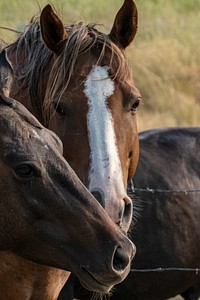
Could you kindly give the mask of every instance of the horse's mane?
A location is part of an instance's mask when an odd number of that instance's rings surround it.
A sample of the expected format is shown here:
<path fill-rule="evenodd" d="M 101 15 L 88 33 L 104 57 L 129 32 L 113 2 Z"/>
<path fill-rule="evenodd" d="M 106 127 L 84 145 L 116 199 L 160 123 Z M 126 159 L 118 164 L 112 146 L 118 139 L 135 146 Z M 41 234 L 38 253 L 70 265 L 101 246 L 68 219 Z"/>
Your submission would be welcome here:
<path fill-rule="evenodd" d="M 106 56 L 109 59 L 108 71 L 113 79 L 117 78 L 123 80 L 129 71 L 124 54 L 110 39 L 108 35 L 98 31 L 95 24 L 84 25 L 82 22 L 69 25 L 65 25 L 67 32 L 67 39 L 60 54 L 53 63 L 50 70 L 48 66 L 53 54 L 45 45 L 42 40 L 40 34 L 40 28 L 39 19 L 36 18 L 31 20 L 30 24 L 25 29 L 16 42 L 10 45 L 14 54 L 18 68 L 16 76 L 17 76 L 19 85 L 18 86 L 19 89 L 28 88 L 32 107 L 37 111 L 41 104 L 38 100 L 40 95 L 44 92 L 44 87 L 41 83 L 42 78 L 46 77 L 48 80 L 43 106 L 46 112 L 55 97 L 60 99 L 63 93 L 67 88 L 73 73 L 75 65 L 78 59 L 79 55 L 90 51 L 97 55 L 97 59 L 96 64 L 103 62 Z M 23 62 L 23 68 L 17 61 L 21 54 L 20 53 L 22 52 L 25 58 Z"/>

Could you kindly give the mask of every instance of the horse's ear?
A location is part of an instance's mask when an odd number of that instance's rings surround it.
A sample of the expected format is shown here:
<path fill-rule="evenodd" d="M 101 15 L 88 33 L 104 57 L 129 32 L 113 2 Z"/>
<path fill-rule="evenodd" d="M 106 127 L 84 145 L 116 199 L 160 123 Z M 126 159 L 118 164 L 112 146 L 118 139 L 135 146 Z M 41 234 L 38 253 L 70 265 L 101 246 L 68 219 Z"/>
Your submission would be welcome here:
<path fill-rule="evenodd" d="M 67 33 L 62 22 L 59 17 L 55 14 L 51 6 L 52 5 L 47 4 L 44 8 L 41 13 L 40 19 L 41 31 L 42 37 L 44 42 L 49 49 L 55 53 L 59 52 L 62 46 L 62 42 L 67 38 Z"/>
<path fill-rule="evenodd" d="M 3 95 L 8 97 L 10 92 L 11 86 L 13 79 L 13 69 L 10 62 L 9 61 L 6 54 L 6 50 L 4 48 L 0 53 L 0 93 Z"/>
<path fill-rule="evenodd" d="M 126 48 L 133 40 L 137 31 L 138 23 L 138 16 L 137 7 L 133 0 L 125 0 L 124 3 L 116 15 L 112 29 L 109 35 L 111 39 L 112 40 L 120 46 L 124 48 Z"/>

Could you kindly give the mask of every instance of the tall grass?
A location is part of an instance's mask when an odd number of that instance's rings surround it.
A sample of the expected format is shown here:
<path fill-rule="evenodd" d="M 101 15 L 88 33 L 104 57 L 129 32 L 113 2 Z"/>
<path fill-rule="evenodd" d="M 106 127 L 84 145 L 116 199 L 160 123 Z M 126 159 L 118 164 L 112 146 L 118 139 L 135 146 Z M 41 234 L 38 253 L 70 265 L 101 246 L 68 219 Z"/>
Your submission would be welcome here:
<path fill-rule="evenodd" d="M 143 102 L 138 112 L 138 118 L 139 130 L 157 127 L 172 126 L 200 126 L 200 16 L 200 0 L 181 0 L 177 1 L 173 0 L 136 0 L 139 12 L 139 27 L 137 35 L 133 44 L 128 48 L 127 52 L 130 63 L 133 70 L 133 75 L 137 86 L 141 91 Z M 103 0 L 99 1 L 85 0 L 52 0 L 50 2 L 56 9 L 66 23 L 75 21 L 96 22 L 104 25 L 99 29 L 108 33 L 112 25 L 113 20 L 117 11 L 123 2 L 123 0 Z M 24 26 L 30 21 L 31 17 L 38 13 L 47 2 L 43 0 L 36 1 L 30 1 L 16 0 L 6 1 L 0 0 L 0 26 L 4 26 L 14 28 L 18 30 L 23 30 Z M 13 33 L 0 29 L 0 37 L 7 41 L 11 41 L 16 38 Z"/>
<path fill-rule="evenodd" d="M 139 114 L 139 126 L 140 130 L 148 128 L 168 126 L 181 126 L 200 125 L 200 46 L 199 42 L 200 22 L 200 0 L 192 1 L 183 0 L 175 1 L 171 0 L 143 1 L 138 1 L 140 16 L 139 31 L 135 42 L 129 50 L 129 55 L 132 65 L 136 82 L 142 94 L 144 101 L 144 105 Z"/>

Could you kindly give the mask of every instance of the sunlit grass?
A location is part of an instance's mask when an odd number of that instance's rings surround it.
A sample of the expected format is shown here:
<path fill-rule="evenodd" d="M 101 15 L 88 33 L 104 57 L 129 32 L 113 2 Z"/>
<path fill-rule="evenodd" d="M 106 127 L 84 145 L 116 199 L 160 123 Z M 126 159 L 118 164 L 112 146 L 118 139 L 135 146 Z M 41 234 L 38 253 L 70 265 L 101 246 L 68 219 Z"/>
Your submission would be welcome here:
<path fill-rule="evenodd" d="M 141 13 L 139 29 L 135 42 L 128 51 L 133 70 L 136 83 L 140 90 L 143 97 L 144 104 L 138 114 L 139 130 L 156 127 L 175 126 L 195 126 L 200 125 L 200 54 L 199 36 L 200 24 L 200 1 L 191 1 L 189 5 L 187 1 L 182 0 L 178 1 L 166 1 L 158 0 L 156 1 L 139 1 L 139 10 Z"/>

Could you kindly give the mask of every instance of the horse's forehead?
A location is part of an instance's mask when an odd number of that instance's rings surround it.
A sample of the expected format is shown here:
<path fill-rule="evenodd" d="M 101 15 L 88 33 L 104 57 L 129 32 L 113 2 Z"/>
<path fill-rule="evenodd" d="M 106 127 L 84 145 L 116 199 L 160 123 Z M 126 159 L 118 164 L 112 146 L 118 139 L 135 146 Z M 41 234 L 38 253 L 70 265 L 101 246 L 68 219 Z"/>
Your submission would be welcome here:
<path fill-rule="evenodd" d="M 108 70 L 107 66 L 102 67 L 100 66 L 95 66 L 97 67 L 93 67 L 89 74 L 88 73 L 87 79 L 85 83 L 85 94 L 90 98 L 99 96 L 101 94 L 106 98 L 113 94 L 114 89 L 114 85 L 113 81 L 109 78 Z"/>
<path fill-rule="evenodd" d="M 80 76 L 83 78 L 85 77 L 87 81 L 89 76 L 93 81 L 93 84 L 95 84 L 95 81 L 105 79 L 109 77 L 113 80 L 114 85 L 117 84 L 119 88 L 123 88 L 131 93 L 136 94 L 140 94 L 138 89 L 136 88 L 134 80 L 132 74 L 131 70 L 127 64 L 126 59 L 122 56 L 123 63 L 118 61 L 118 60 L 114 62 L 111 58 L 104 59 L 100 62 L 97 65 L 96 61 L 96 57 L 95 59 L 91 59 L 89 63 L 87 62 L 87 58 L 85 57 L 82 63 L 78 68 L 79 68 L 78 72 L 76 72 L 76 78 Z"/>
<path fill-rule="evenodd" d="M 27 149 L 35 149 L 39 146 L 47 146 L 48 144 L 44 138 L 39 134 L 38 134 L 36 130 L 31 128 L 27 128 L 26 126 L 16 126 L 14 127 L 9 127 L 5 135 L 6 140 L 9 141 L 9 144 L 12 145 L 17 148 L 17 147 Z"/>
<path fill-rule="evenodd" d="M 20 120 L 22 119 L 11 112 L 10 113 L 5 113 L 5 115 L 0 115 L 1 126 L 0 130 L 1 136 L 1 141 L 3 141 L 4 145 L 8 147 L 9 144 L 11 147 L 23 149 L 36 149 L 39 145 L 41 150 L 43 150 L 41 146 L 48 147 L 53 142 L 50 138 L 49 134 L 45 132 L 43 132 L 43 129 L 33 128 L 35 127 L 22 120 Z"/>
<path fill-rule="evenodd" d="M 26 124 L 22 127 L 22 132 L 20 127 L 19 129 L 19 133 L 20 137 L 19 138 L 22 142 L 22 147 L 25 141 L 26 142 L 27 142 L 28 147 L 37 149 L 38 148 L 40 152 L 43 150 L 46 152 L 47 149 L 48 151 L 53 148 L 58 148 L 56 149 L 60 150 L 59 146 L 60 146 L 57 141 L 54 137 L 49 130 L 35 128 L 31 126 L 27 126 L 27 124 Z M 25 140 L 24 138 L 25 136 Z"/>

